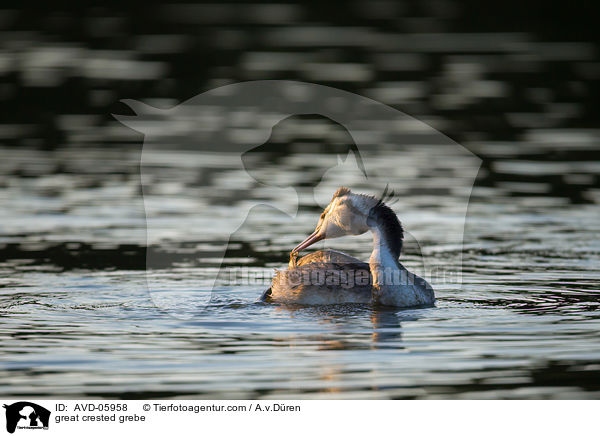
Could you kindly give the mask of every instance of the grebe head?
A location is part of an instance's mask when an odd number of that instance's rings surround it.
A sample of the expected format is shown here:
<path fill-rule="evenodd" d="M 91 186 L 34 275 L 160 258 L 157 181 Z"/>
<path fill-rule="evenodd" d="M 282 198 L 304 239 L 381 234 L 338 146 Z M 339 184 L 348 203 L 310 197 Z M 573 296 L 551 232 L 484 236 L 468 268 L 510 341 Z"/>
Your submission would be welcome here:
<path fill-rule="evenodd" d="M 331 239 L 349 235 L 359 235 L 365 233 L 370 229 L 369 220 L 371 211 L 381 202 L 377 199 L 368 195 L 356 194 L 345 187 L 341 187 L 335 193 L 331 201 L 321 215 L 314 232 L 292 250 L 293 253 L 298 252 L 324 239 Z"/>

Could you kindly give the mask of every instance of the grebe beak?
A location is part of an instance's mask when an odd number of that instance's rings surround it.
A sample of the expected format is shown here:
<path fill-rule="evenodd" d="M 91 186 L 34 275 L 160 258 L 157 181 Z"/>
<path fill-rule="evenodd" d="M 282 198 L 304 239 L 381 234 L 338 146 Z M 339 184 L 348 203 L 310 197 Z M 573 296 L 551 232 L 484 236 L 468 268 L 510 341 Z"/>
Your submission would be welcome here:
<path fill-rule="evenodd" d="M 316 230 L 302 242 L 292 250 L 292 253 L 298 252 L 312 245 L 321 240 L 325 239 L 325 235 L 319 235 Z"/>

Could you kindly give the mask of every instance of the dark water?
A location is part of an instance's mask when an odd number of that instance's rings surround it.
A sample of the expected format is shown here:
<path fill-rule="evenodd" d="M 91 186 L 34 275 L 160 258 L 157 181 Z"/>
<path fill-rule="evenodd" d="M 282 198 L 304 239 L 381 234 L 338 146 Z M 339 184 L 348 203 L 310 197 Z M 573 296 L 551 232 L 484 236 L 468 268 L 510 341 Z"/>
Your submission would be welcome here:
<path fill-rule="evenodd" d="M 600 398 L 600 221 L 600 132 L 596 121 L 599 70 L 597 47 L 566 25 L 560 32 L 534 21 L 530 29 L 520 28 L 520 20 L 470 20 L 477 11 L 449 2 L 426 7 L 380 2 L 373 8 L 359 2 L 336 20 L 308 7 L 289 4 L 256 6 L 241 13 L 224 6 L 191 5 L 145 11 L 143 24 L 134 25 L 134 12 L 111 13 L 101 8 L 28 17 L 19 11 L 2 12 L 2 96 L 9 111 L 1 124 L 0 175 L 0 370 L 3 396 L 154 398 Z M 145 155 L 147 181 L 140 174 L 141 136 L 114 121 L 108 113 L 123 111 L 119 98 L 141 98 L 160 107 L 169 107 L 217 85 L 253 79 L 297 79 L 334 86 L 374 98 L 414 116 L 460 142 L 479 158 L 447 153 L 434 145 L 421 145 L 412 152 L 393 146 L 368 151 L 376 173 L 367 182 L 342 166 L 322 178 L 325 158 L 338 150 L 326 138 L 284 138 L 267 150 L 271 166 L 260 168 L 249 182 L 239 166 L 239 155 L 212 150 L 203 154 L 171 149 Z M 288 250 L 312 231 L 322 203 L 343 180 L 375 194 L 388 183 L 398 191 L 394 208 L 409 232 L 402 260 L 414 272 L 436 267 L 445 272 L 432 278 L 438 301 L 434 308 L 401 310 L 377 309 L 368 306 L 282 307 L 256 302 L 265 285 L 247 278 L 286 265 Z M 367 237 L 332 241 L 328 245 L 367 260 L 371 244 Z M 219 280 L 213 289 L 211 275 L 219 268 L 241 272 L 241 285 Z M 244 225 L 232 236 L 222 265 L 218 254 L 228 228 L 243 221 Z M 295 196 L 259 182 L 268 178 L 294 188 Z M 457 243 L 455 230 L 463 225 L 465 198 L 470 199 L 462 245 Z M 461 182 L 473 168 L 477 177 L 470 197 Z M 146 259 L 159 259 L 146 272 Z M 301 121 L 308 132 L 315 120 Z M 151 211 L 148 229 L 144 201 Z"/>

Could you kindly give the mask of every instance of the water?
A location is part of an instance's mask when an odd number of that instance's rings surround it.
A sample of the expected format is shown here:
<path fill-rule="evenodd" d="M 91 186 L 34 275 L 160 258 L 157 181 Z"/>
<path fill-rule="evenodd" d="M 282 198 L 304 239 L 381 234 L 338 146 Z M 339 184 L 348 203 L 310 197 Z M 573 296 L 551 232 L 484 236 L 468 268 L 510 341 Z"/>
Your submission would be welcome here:
<path fill-rule="evenodd" d="M 217 286 L 209 303 L 200 299 L 191 319 L 182 319 L 163 309 L 161 295 L 147 291 L 145 265 L 145 220 L 134 151 L 72 151 L 46 152 L 23 150 L 7 154 L 2 164 L 7 174 L 3 201 L 11 206 L 4 210 L 1 307 L 2 394 L 13 396 L 43 395 L 67 397 L 150 398 L 598 398 L 600 390 L 600 316 L 598 294 L 599 228 L 596 203 L 573 205 L 568 198 L 538 194 L 554 190 L 548 179 L 555 169 L 546 162 L 531 160 L 527 165 L 536 177 L 525 184 L 502 182 L 502 173 L 495 174 L 493 186 L 482 186 L 493 177 L 482 169 L 472 197 L 466 226 L 462 284 L 434 282 L 438 300 L 433 308 L 396 310 L 357 305 L 324 307 L 286 307 L 256 302 L 265 285 Z M 171 200 L 162 203 L 162 213 L 179 221 L 173 239 L 192 240 L 173 266 L 148 271 L 148 278 L 162 284 L 167 298 L 183 298 L 180 289 L 206 293 L 203 273 L 219 265 L 211 261 L 213 240 L 196 240 L 194 204 L 200 200 L 189 193 L 196 181 L 174 189 L 171 177 L 153 186 Z M 264 215 L 236 234 L 223 266 L 245 268 L 245 274 L 285 265 L 290 246 L 305 237 L 318 216 L 304 186 L 297 220 L 282 221 L 279 214 Z M 461 261 L 461 250 L 435 229 L 447 226 L 453 213 L 453 201 L 438 201 L 421 193 L 418 199 L 400 195 L 395 207 L 410 234 L 403 255 L 406 266 L 420 273 L 423 263 L 451 268 Z M 459 162 L 447 158 L 423 175 L 429 187 L 443 186 Z M 366 259 L 370 253 L 369 237 L 334 240 L 329 245 Z M 294 155 L 299 176 L 315 165 L 315 155 Z M 185 160 L 164 160 L 161 168 L 179 168 Z M 595 170 L 585 162 L 568 163 L 583 173 Z M 15 176 L 35 163 L 37 177 Z M 246 199 L 228 204 L 232 211 L 241 207 Z M 260 189 L 251 189 L 261 200 L 270 201 Z M 55 172 L 59 162 L 69 165 L 69 171 Z M 506 178 L 521 167 L 508 165 Z M 391 169 L 385 173 L 401 188 L 401 179 L 393 179 Z M 89 162 L 95 162 L 96 173 L 89 171 Z"/>
<path fill-rule="evenodd" d="M 598 76 L 597 45 L 591 44 L 594 14 L 583 17 L 568 5 L 546 11 L 548 17 L 520 23 L 511 2 L 481 7 L 450 2 L 413 3 L 356 2 L 341 13 L 336 6 L 254 5 L 239 12 L 240 4 L 149 6 L 141 21 L 138 11 L 109 11 L 102 8 L 43 12 L 0 11 L 0 95 L 7 110 L 0 126 L 0 395 L 111 398 L 600 398 L 600 223 L 600 163 L 597 115 Z M 120 98 L 137 98 L 167 108 L 202 92 L 228 83 L 259 79 L 305 80 L 333 86 L 379 100 L 420 119 L 463 144 L 482 161 L 423 144 L 419 148 L 380 145 L 367 153 L 377 170 L 367 183 L 354 170 L 328 173 L 322 182 L 323 169 L 335 167 L 338 141 L 306 119 L 299 130 L 319 135 L 281 140 L 267 150 L 269 165 L 253 169 L 251 177 L 239 167 L 239 155 L 213 150 L 199 156 L 186 149 L 145 155 L 144 175 L 140 175 L 140 135 L 117 123 L 109 113 L 125 113 Z M 395 310 L 356 305 L 324 307 L 284 307 L 256 301 L 267 284 L 217 282 L 213 290 L 211 277 L 218 268 L 240 270 L 244 278 L 285 266 L 289 250 L 311 232 L 323 203 L 342 181 L 347 179 L 366 192 L 378 193 L 390 182 L 400 199 L 394 206 L 408 232 L 402 260 L 415 273 L 433 267 L 445 273 L 432 279 L 438 301 L 432 308 Z M 371 248 L 368 236 L 332 241 L 327 245 L 367 260 Z M 456 239 L 463 223 L 465 198 L 470 198 L 463 243 Z M 474 168 L 477 178 L 470 197 L 466 174 Z M 243 223 L 229 240 L 227 230 Z M 221 265 L 219 249 L 229 244 Z M 145 201 L 152 219 L 147 229 Z M 452 278 L 462 270 L 462 284 Z M 153 266 L 146 272 L 147 254 Z"/>

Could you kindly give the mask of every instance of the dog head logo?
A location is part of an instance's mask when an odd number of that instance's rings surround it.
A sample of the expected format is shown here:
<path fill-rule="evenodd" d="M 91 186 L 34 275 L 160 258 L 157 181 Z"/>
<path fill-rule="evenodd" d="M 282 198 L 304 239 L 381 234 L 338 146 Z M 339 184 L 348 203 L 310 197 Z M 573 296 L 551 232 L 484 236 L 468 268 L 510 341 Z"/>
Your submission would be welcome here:
<path fill-rule="evenodd" d="M 416 228 L 424 222 L 431 207 L 453 201 L 452 217 L 435 228 L 428 224 L 428 233 L 443 234 L 446 247 L 460 247 L 462 241 L 470 193 L 481 162 L 476 156 L 432 127 L 391 107 L 368 98 L 327 86 L 291 81 L 255 81 L 232 84 L 208 91 L 170 108 L 157 108 L 139 101 L 125 100 L 135 115 L 115 115 L 116 120 L 145 135 L 140 168 L 147 227 L 147 285 L 156 306 L 182 318 L 195 318 L 200 309 L 212 300 L 218 301 L 223 272 L 227 272 L 226 252 L 245 239 L 237 236 L 246 230 L 253 237 L 253 229 L 270 225 L 262 218 L 277 216 L 273 221 L 279 223 L 296 218 L 300 203 L 312 198 L 318 202 L 328 202 L 332 192 L 342 185 L 376 193 L 386 186 L 411 202 L 415 213 L 402 216 L 409 226 Z M 173 267 L 190 268 L 202 265 L 202 272 L 192 280 L 164 280 L 163 274 L 151 272 Z M 448 175 L 444 186 L 432 186 L 431 173 Z M 288 169 L 303 167 L 307 168 L 300 178 Z M 448 167 L 448 161 L 456 162 L 456 167 Z"/>
<path fill-rule="evenodd" d="M 22 429 L 47 429 L 49 425 L 49 421 L 51 412 L 43 407 L 31 402 L 22 401 L 8 405 L 4 405 L 6 416 L 6 428 L 9 433 L 14 433 L 17 428 Z"/>

